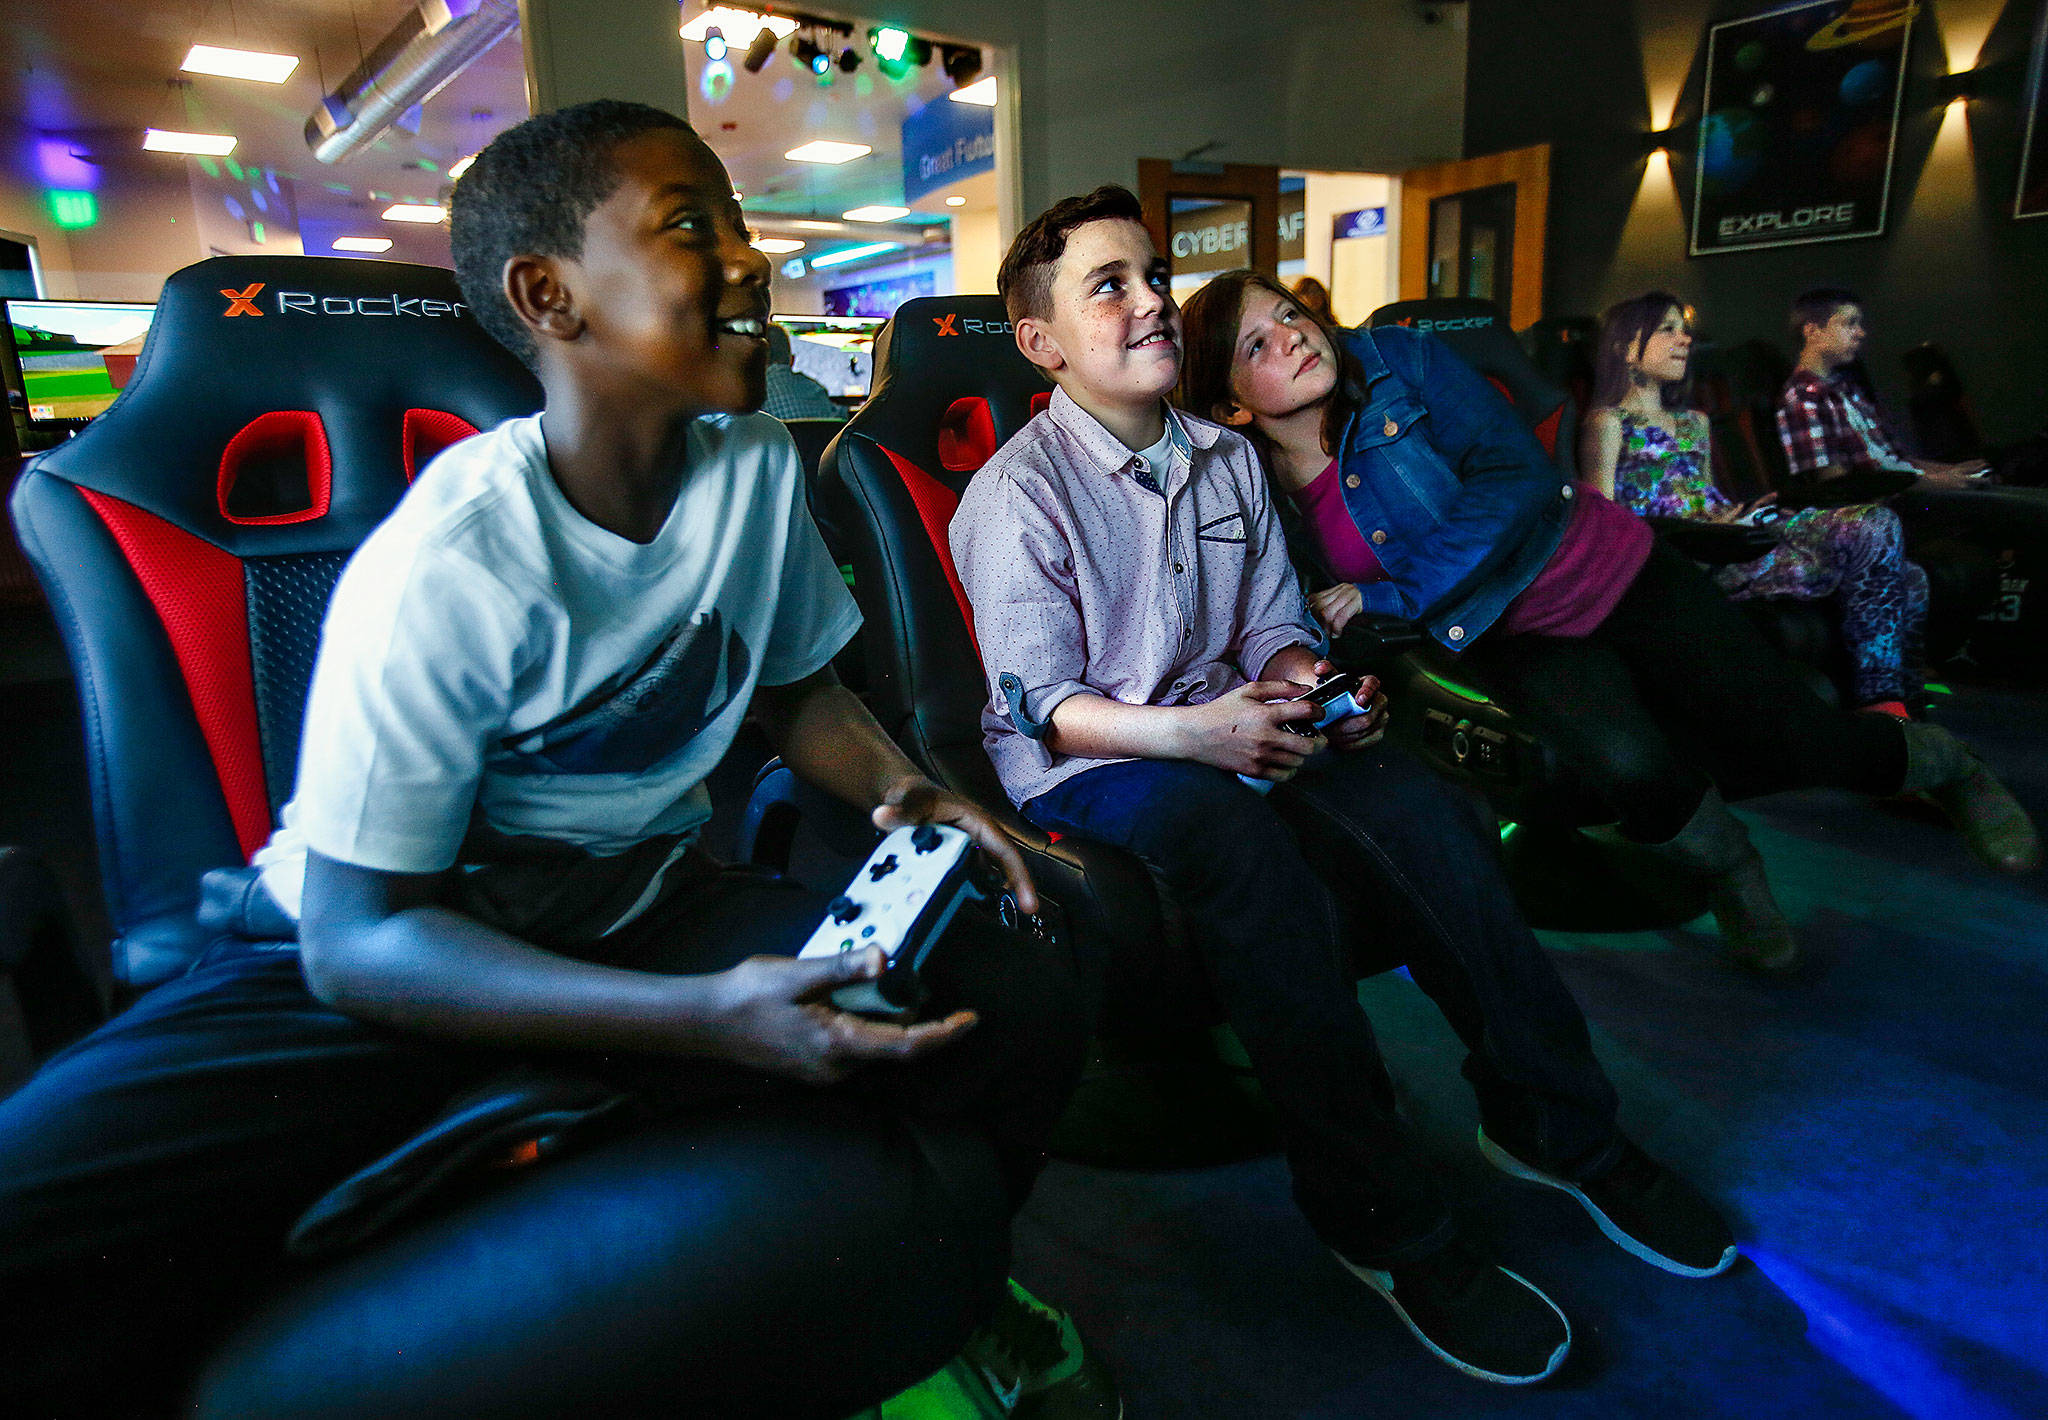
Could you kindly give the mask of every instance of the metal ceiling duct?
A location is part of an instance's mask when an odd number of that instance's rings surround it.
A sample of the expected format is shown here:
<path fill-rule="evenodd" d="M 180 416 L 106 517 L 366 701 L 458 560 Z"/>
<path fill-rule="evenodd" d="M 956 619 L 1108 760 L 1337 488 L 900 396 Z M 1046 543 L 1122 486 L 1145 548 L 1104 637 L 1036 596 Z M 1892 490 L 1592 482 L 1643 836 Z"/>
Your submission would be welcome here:
<path fill-rule="evenodd" d="M 518 26 L 518 0 L 425 0 L 408 13 L 306 120 L 305 139 L 318 161 L 332 165 L 364 149 L 409 109 L 432 97 L 478 56 Z"/>

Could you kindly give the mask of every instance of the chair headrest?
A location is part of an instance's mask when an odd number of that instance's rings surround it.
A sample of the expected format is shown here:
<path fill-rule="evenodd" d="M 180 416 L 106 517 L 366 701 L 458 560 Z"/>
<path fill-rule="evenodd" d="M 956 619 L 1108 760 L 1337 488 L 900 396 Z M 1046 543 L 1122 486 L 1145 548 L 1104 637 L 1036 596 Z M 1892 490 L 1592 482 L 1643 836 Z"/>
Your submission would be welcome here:
<path fill-rule="evenodd" d="M 1488 379 L 1519 412 L 1548 452 L 1569 472 L 1573 432 L 1566 409 L 1570 392 L 1538 370 L 1509 326 L 1504 313 L 1492 301 L 1460 296 L 1395 302 L 1374 312 L 1367 323 L 1370 328 L 1396 325 L 1436 335 L 1469 365 Z"/>
<path fill-rule="evenodd" d="M 918 298 L 904 303 L 882 330 L 875 343 L 873 393 L 851 422 L 849 431 L 864 434 L 929 473 L 964 475 L 979 467 L 1043 405 L 1051 390 L 1048 381 L 1016 348 L 1012 327 L 1000 297 L 989 295 Z"/>
<path fill-rule="evenodd" d="M 463 434 L 539 408 L 541 395 L 531 375 L 474 320 L 446 269 L 332 257 L 219 257 L 185 268 L 167 279 L 136 369 L 112 407 L 73 439 L 37 460 L 43 472 L 135 504 L 229 551 L 277 553 L 351 547 L 392 506 L 423 459 Z M 243 468 L 306 491 L 309 506 L 267 510 L 236 491 Z"/>

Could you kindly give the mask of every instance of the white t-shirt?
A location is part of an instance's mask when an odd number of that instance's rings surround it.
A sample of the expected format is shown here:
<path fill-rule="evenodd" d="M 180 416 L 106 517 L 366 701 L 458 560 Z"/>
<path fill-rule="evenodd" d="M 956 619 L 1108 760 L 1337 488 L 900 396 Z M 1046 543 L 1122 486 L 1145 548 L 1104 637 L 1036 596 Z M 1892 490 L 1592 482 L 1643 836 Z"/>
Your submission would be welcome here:
<path fill-rule="evenodd" d="M 454 864 L 474 810 L 498 832 L 545 837 L 609 855 L 659 835 L 694 833 L 711 814 L 703 780 L 731 745 L 756 685 L 790 684 L 822 668 L 860 626 L 860 615 L 805 506 L 800 462 L 785 428 L 767 416 L 720 416 L 695 421 L 686 444 L 689 469 L 672 512 L 652 542 L 641 546 L 595 525 L 571 508 L 549 472 L 538 415 L 509 421 L 440 455 L 347 563 L 328 609 L 305 714 L 295 793 L 257 859 L 268 891 L 296 916 L 307 847 L 354 866 L 401 873 L 439 872 Z"/>

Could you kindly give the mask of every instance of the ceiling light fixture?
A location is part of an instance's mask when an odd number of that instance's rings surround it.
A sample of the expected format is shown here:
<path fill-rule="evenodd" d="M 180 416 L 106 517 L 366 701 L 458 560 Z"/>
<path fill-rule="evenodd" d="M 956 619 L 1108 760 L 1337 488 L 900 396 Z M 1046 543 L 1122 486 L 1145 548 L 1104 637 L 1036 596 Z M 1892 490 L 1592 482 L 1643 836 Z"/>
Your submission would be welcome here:
<path fill-rule="evenodd" d="M 945 200 L 945 206 L 958 208 L 966 205 L 967 199 L 963 196 L 948 196 Z"/>
<path fill-rule="evenodd" d="M 957 88 L 966 86 L 978 76 L 984 66 L 981 51 L 978 47 L 941 44 L 940 49 L 941 69 Z"/>
<path fill-rule="evenodd" d="M 881 27 L 869 31 L 870 44 L 878 61 L 894 64 L 904 60 L 911 38 L 907 32 L 893 27 Z"/>
<path fill-rule="evenodd" d="M 843 212 L 842 216 L 846 221 L 868 223 L 889 222 L 908 215 L 909 211 L 907 207 L 874 204 L 856 208 Z"/>
<path fill-rule="evenodd" d="M 843 72 L 850 74 L 857 70 L 862 62 L 861 56 L 853 46 L 849 45 L 842 49 L 837 61 L 839 69 Z"/>
<path fill-rule="evenodd" d="M 955 89 L 948 94 L 948 98 L 955 102 L 991 107 L 997 103 L 997 86 L 995 76 L 990 75 L 971 84 Z"/>
<path fill-rule="evenodd" d="M 193 44 L 179 67 L 185 72 L 243 79 L 274 84 L 283 83 L 297 67 L 299 60 L 296 56 L 251 51 L 200 44 Z"/>
<path fill-rule="evenodd" d="M 729 47 L 722 30 L 715 25 L 706 30 L 703 42 L 704 52 L 708 61 L 715 62 L 725 60 Z"/>
<path fill-rule="evenodd" d="M 812 259 L 810 264 L 813 269 L 829 268 L 899 249 L 902 243 L 892 242 L 878 242 L 838 250 Z"/>
<path fill-rule="evenodd" d="M 344 236 L 333 239 L 331 244 L 332 250 L 365 253 L 382 253 L 390 250 L 394 244 L 393 239 L 386 237 L 372 237 Z"/>
<path fill-rule="evenodd" d="M 471 154 L 457 161 L 448 168 L 447 175 L 451 181 L 461 178 L 475 162 L 479 154 Z"/>
<path fill-rule="evenodd" d="M 423 224 L 439 223 L 446 217 L 445 209 L 438 204 L 406 203 L 393 203 L 381 214 L 383 219 L 389 221 Z"/>
<path fill-rule="evenodd" d="M 798 219 L 789 221 L 786 225 L 797 229 L 828 232 L 839 232 L 847 230 L 845 224 L 840 222 Z"/>
<path fill-rule="evenodd" d="M 771 27 L 763 25 L 754 36 L 745 53 L 742 63 L 748 73 L 758 73 L 772 57 L 779 38 Z"/>
<path fill-rule="evenodd" d="M 199 134 L 148 128 L 145 132 L 143 147 L 147 151 L 218 156 L 225 156 L 233 151 L 238 141 L 232 135 Z"/>
<path fill-rule="evenodd" d="M 816 75 L 823 77 L 830 71 L 832 62 L 830 57 L 813 37 L 800 35 L 791 41 L 791 52 L 796 61 L 808 68 Z"/>
<path fill-rule="evenodd" d="M 784 153 L 786 160 L 826 164 L 841 164 L 870 154 L 873 150 L 870 145 L 826 140 L 816 140 Z"/>
<path fill-rule="evenodd" d="M 683 39 L 701 42 L 707 39 L 712 30 L 718 30 L 729 45 L 751 44 L 761 29 L 769 29 L 778 41 L 795 32 L 798 26 L 797 20 L 781 15 L 769 15 L 754 11 L 714 5 L 681 27 L 679 33 Z"/>
<path fill-rule="evenodd" d="M 750 244 L 756 249 L 768 254 L 780 255 L 801 250 L 807 245 L 803 240 L 763 236 L 755 238 Z"/>

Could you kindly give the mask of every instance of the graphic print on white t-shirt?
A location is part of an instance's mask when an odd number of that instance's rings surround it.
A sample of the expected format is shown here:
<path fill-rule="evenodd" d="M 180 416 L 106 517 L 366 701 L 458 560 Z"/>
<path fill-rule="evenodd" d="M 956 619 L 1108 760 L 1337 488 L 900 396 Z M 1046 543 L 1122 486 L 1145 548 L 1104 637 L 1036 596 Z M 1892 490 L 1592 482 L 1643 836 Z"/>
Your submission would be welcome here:
<path fill-rule="evenodd" d="M 747 682 L 753 659 L 746 641 L 713 606 L 669 633 L 649 660 L 545 726 L 503 740 L 489 764 L 495 772 L 510 774 L 611 774 L 636 772 L 658 764 L 685 746 L 727 709 Z"/>

